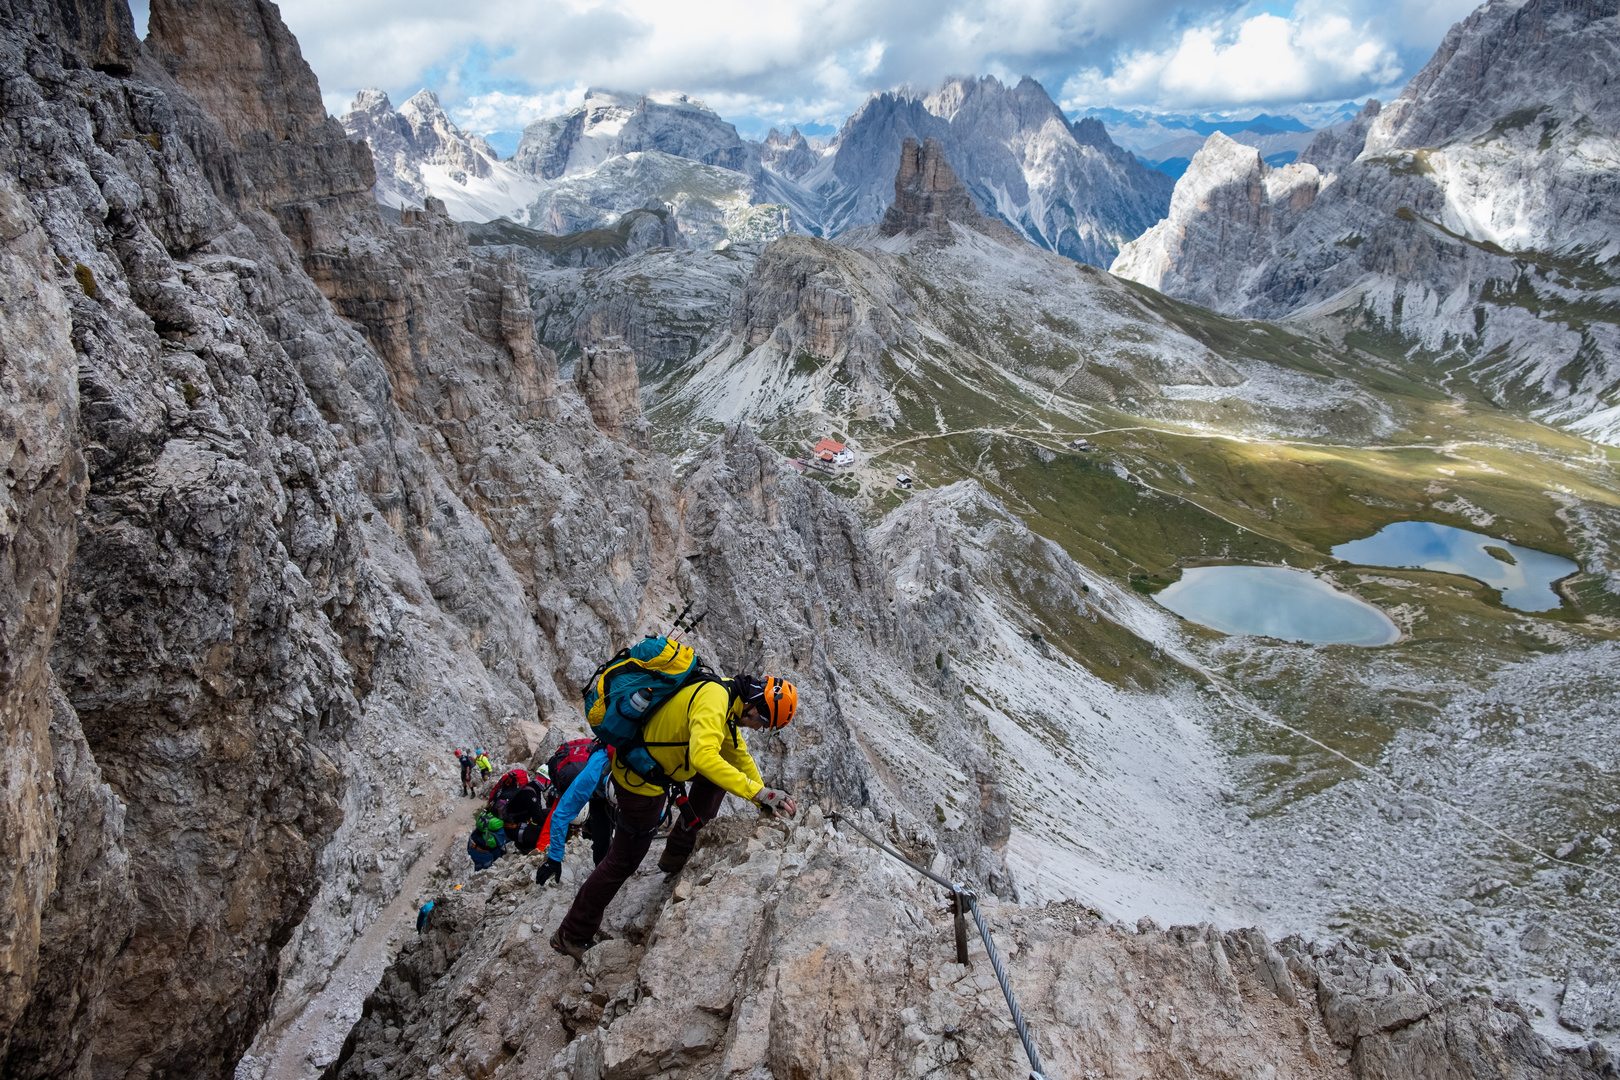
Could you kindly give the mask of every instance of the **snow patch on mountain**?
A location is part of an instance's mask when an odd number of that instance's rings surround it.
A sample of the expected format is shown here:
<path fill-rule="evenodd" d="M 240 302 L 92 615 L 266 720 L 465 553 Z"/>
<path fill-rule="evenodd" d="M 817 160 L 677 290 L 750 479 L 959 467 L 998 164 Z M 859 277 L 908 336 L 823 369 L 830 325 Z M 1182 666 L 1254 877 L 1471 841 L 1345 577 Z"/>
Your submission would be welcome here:
<path fill-rule="evenodd" d="M 454 220 L 485 222 L 501 216 L 513 217 L 540 195 L 542 184 L 499 159 L 497 153 L 481 137 L 464 135 L 442 108 L 435 93 L 423 89 L 395 111 L 383 90 L 363 89 L 341 120 L 350 139 L 364 140 L 371 146 L 377 178 L 373 193 L 379 203 L 397 208 L 420 207 L 429 196 L 441 199 Z"/>

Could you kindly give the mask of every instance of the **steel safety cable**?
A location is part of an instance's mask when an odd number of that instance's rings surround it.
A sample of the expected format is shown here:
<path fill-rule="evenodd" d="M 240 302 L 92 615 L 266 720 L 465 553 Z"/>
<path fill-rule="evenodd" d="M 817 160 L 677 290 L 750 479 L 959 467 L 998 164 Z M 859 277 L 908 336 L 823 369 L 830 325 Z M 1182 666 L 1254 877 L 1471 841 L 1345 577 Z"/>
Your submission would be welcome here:
<path fill-rule="evenodd" d="M 1048 1080 L 1042 1069 L 1038 1051 L 1017 1003 L 1009 978 L 994 945 L 989 928 L 980 910 L 974 893 L 924 867 L 874 836 L 842 814 L 834 812 L 828 814 L 830 822 L 846 824 L 880 850 L 903 863 L 920 874 L 951 891 L 958 913 L 965 907 L 971 913 L 1008 1006 L 1014 1026 L 1031 1065 L 1030 1080 Z"/>

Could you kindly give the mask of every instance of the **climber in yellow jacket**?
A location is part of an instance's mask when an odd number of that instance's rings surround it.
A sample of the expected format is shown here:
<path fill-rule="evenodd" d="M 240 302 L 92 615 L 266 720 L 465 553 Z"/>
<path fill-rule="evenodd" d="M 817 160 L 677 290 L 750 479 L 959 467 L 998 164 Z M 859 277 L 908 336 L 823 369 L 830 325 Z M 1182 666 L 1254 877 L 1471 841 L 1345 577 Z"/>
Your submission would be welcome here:
<path fill-rule="evenodd" d="M 679 872 L 693 851 L 698 827 L 715 816 L 728 792 L 773 811 L 795 812 L 794 800 L 784 792 L 765 786 L 739 729 L 774 730 L 789 724 L 796 709 L 797 691 L 786 679 L 742 676 L 726 681 L 703 681 L 682 689 L 656 710 L 642 730 L 643 745 L 672 781 L 692 781 L 690 793 L 679 804 L 679 816 L 669 835 L 658 866 L 667 873 Z M 611 847 L 577 894 L 550 944 L 556 951 L 582 959 L 600 927 L 604 911 L 622 885 L 640 865 L 664 816 L 666 789 L 647 781 L 615 758 L 612 770 L 619 819 Z M 560 876 L 561 865 L 548 859 L 537 876 L 537 882 Z"/>

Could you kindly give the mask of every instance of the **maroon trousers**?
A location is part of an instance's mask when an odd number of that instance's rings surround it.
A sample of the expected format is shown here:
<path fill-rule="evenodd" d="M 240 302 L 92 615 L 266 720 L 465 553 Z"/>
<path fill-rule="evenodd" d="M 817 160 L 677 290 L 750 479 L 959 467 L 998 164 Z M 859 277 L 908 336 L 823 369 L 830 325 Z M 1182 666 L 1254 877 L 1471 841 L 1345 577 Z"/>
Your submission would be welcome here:
<path fill-rule="evenodd" d="M 579 890 L 560 927 L 561 936 L 571 942 L 590 943 L 600 928 L 605 910 L 625 882 L 637 869 L 650 848 L 662 818 L 666 800 L 665 795 L 647 796 L 627 791 L 615 781 L 619 818 L 609 850 Z M 710 819 L 719 811 L 726 791 L 700 775 L 691 784 L 689 797 L 692 806 L 703 820 Z M 680 827 L 679 821 L 666 840 L 665 851 L 682 859 L 691 854 L 697 838 L 697 830 Z"/>

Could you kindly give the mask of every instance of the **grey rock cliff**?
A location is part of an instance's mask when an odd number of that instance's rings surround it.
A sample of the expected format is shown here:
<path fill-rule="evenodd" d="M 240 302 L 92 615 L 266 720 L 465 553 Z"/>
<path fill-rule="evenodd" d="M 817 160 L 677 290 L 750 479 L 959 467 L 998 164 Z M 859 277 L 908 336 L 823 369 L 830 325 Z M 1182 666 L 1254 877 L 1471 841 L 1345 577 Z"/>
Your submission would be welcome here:
<path fill-rule="evenodd" d="M 0 793 L 0 1029 L 8 1033 L 24 1009 L 38 974 L 42 915 L 57 878 L 56 837 L 59 825 L 49 735 L 56 682 L 47 663 L 77 538 L 74 517 L 84 497 L 86 467 L 79 433 L 70 421 L 79 407 L 69 290 L 79 285 L 52 256 L 47 234 L 10 176 L 0 183 L 0 272 L 5 288 L 0 300 L 0 403 L 0 433 L 9 462 L 0 530 L 0 653 L 0 716 L 6 773 Z"/>
<path fill-rule="evenodd" d="M 590 459 L 594 499 L 627 464 L 573 404 L 563 408 L 549 352 L 535 343 L 527 291 L 506 262 L 473 262 L 458 229 L 436 213 L 390 230 L 371 201 L 370 153 L 318 115 L 319 91 L 272 8 L 247 3 L 154 8 L 152 45 L 166 66 L 135 56 L 129 78 L 92 69 L 49 8 L 7 20 L 0 56 L 10 87 L 0 151 L 8 165 L 6 274 L 8 357 L 8 431 L 23 441 L 8 550 L 18 561 L 7 586 L 7 746 L 30 746 L 6 761 L 8 867 L 4 1013 L 8 1076 L 226 1072 L 269 1014 L 278 986 L 296 1001 L 400 880 L 396 874 L 348 881 L 328 861 L 332 841 L 355 860 L 412 852 L 413 785 L 400 768 L 399 740 L 504 742 L 505 727 L 559 704 L 579 662 L 553 653 L 543 620 L 585 653 L 634 631 L 645 579 L 631 572 L 618 592 L 597 573 L 601 558 L 646 566 L 647 511 L 609 525 L 528 493 L 570 500 Z M 559 572 L 537 568 L 528 552 L 570 560 L 570 532 L 593 560 Z M 545 530 L 502 518 L 515 503 L 546 515 Z M 205 113 L 180 87 L 193 85 L 221 115 Z M 521 500 L 502 476 L 522 473 Z"/>

